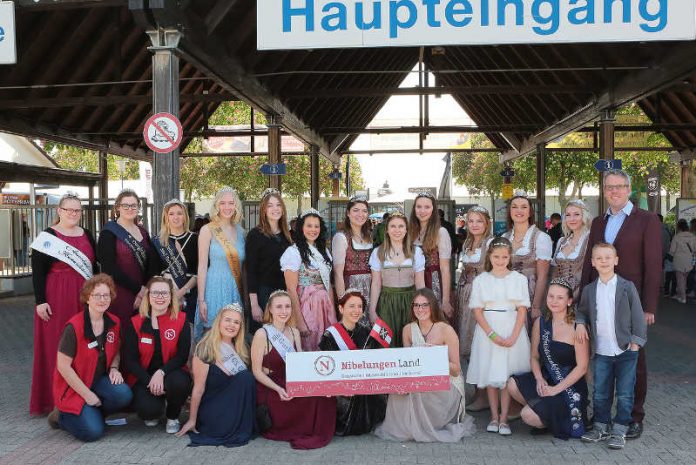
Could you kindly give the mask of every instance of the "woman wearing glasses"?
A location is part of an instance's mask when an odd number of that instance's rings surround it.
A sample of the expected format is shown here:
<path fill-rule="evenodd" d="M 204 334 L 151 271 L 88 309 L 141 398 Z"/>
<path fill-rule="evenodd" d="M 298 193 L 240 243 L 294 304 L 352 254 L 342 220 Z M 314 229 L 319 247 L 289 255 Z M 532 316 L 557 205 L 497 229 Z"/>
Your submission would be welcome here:
<path fill-rule="evenodd" d="M 55 367 L 55 355 L 60 337 L 67 321 L 81 310 L 79 294 L 85 280 L 91 278 L 95 264 L 95 242 L 91 233 L 79 226 L 82 211 L 80 199 L 72 194 L 67 194 L 60 198 L 57 210 L 57 218 L 53 224 L 39 235 L 32 245 L 32 265 L 36 310 L 34 321 L 34 355 L 30 405 L 30 415 L 43 415 L 49 413 L 54 407 L 53 395 L 50 388 Z"/>
<path fill-rule="evenodd" d="M 139 310 L 139 314 L 131 318 L 130 323 L 124 322 L 124 360 L 128 372 L 127 381 L 133 390 L 135 411 L 148 427 L 157 426 L 161 417 L 166 413 L 166 432 L 172 434 L 180 430 L 179 416 L 182 408 L 191 391 L 191 378 L 186 367 L 189 355 L 191 342 L 191 330 L 185 315 L 179 311 L 179 301 L 176 297 L 174 285 L 170 279 L 158 276 L 151 279 L 146 286 L 147 291 Z"/>
<path fill-rule="evenodd" d="M 145 229 L 138 225 L 137 220 L 140 205 L 140 201 L 135 192 L 129 189 L 125 189 L 117 196 L 113 210 L 116 220 L 108 222 L 100 233 L 97 246 L 97 256 L 102 272 L 109 274 L 114 280 L 117 287 L 116 296 L 109 310 L 123 321 L 128 321 L 140 305 L 146 291 L 145 285 L 151 277 L 158 273 L 159 261 L 151 244 L 149 235 Z"/>
<path fill-rule="evenodd" d="M 83 441 L 88 442 L 97 440 L 103 436 L 105 431 L 104 416 L 121 411 L 132 401 L 132 393 L 119 370 L 120 322 L 118 318 L 107 311 L 115 295 L 115 286 L 112 277 L 102 273 L 95 276 L 86 282 L 80 292 L 80 302 L 86 305 L 86 309 L 72 317 L 66 325 L 61 337 L 58 348 L 56 370 L 53 380 L 53 390 L 56 406 L 47 419 L 53 429 L 61 428 Z"/>

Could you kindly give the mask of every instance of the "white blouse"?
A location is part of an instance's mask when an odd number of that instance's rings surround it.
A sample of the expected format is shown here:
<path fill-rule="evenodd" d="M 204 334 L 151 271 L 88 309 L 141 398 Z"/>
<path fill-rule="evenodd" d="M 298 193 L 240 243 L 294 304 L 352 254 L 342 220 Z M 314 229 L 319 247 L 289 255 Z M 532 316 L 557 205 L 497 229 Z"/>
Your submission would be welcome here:
<path fill-rule="evenodd" d="M 554 259 L 572 260 L 577 259 L 582 248 L 589 234 L 589 230 L 586 230 L 582 235 L 576 245 L 572 252 L 567 256 L 564 254 L 562 250 L 565 244 L 568 240 L 568 238 L 564 236 L 565 237 L 560 238 L 557 244 L 556 253 Z"/>
<path fill-rule="evenodd" d="M 467 254 L 463 249 L 460 255 L 460 266 L 470 263 L 476 263 L 480 262 L 481 258 L 481 254 L 482 248 L 480 245 L 477 249 L 475 249 L 471 255 Z M 486 247 L 488 247 L 493 239 L 493 236 L 486 241 Z"/>
<path fill-rule="evenodd" d="M 291 271 L 298 272 L 302 265 L 302 261 L 300 253 L 297 247 L 294 245 L 287 248 L 280 259 L 281 270 L 284 272 L 287 271 Z M 310 255 L 310 263 L 313 268 L 318 268 L 318 264 L 316 264 L 314 259 Z M 319 256 L 317 249 L 310 245 L 310 250 L 314 249 L 317 256 Z M 331 259 L 331 255 L 328 250 L 325 250 L 330 260 Z"/>
<path fill-rule="evenodd" d="M 420 247 L 415 247 L 414 257 L 406 259 L 401 263 L 397 264 L 387 259 L 384 262 L 384 267 L 387 268 L 404 267 L 413 266 L 414 272 L 420 272 L 425 270 L 425 257 Z M 372 253 L 370 257 L 369 263 L 372 271 L 382 271 L 382 263 L 379 258 L 378 253 L 378 249 L 375 249 Z"/>
<path fill-rule="evenodd" d="M 542 231 L 540 229 L 536 239 L 536 256 L 538 260 L 545 260 L 549 261 L 552 259 L 553 245 L 552 241 L 549 235 Z M 526 233 L 521 246 L 515 253 L 516 256 L 527 256 L 530 252 L 529 243 L 533 232 L 536 226 L 530 226 Z M 514 240 L 514 229 L 503 234 L 503 236 L 513 242 Z"/>

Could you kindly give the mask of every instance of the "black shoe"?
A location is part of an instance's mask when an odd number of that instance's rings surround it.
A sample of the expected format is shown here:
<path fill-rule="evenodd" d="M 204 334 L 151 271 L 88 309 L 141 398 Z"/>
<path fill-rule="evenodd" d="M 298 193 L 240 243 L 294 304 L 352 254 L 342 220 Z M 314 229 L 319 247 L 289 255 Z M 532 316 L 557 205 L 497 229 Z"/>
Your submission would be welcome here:
<path fill-rule="evenodd" d="M 544 428 L 540 428 L 532 427 L 530 431 L 530 434 L 533 436 L 545 435 L 546 434 L 549 432 L 549 429 L 545 427 Z"/>
<path fill-rule="evenodd" d="M 643 426 L 642 422 L 631 422 L 625 435 L 626 439 L 635 439 L 639 438 L 642 434 L 643 430 Z"/>

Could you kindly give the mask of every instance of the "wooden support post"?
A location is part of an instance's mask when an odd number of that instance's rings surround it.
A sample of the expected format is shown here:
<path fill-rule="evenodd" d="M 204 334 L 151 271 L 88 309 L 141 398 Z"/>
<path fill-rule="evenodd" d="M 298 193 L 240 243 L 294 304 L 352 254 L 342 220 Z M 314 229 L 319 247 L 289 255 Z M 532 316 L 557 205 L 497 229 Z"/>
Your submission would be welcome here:
<path fill-rule="evenodd" d="M 100 179 L 98 184 L 99 192 L 99 219 L 100 227 L 97 229 L 101 230 L 101 228 L 109 219 L 109 205 L 108 200 L 109 196 L 108 189 L 108 173 L 107 154 L 106 150 L 99 151 L 99 169 Z"/>
<path fill-rule="evenodd" d="M 317 146 L 313 145 L 310 148 L 310 162 L 311 168 L 310 172 L 311 180 L 311 207 L 317 209 L 320 195 L 320 169 L 319 150 Z"/>
<path fill-rule="evenodd" d="M 683 198 L 696 198 L 696 168 L 693 160 L 687 160 L 682 162 L 681 171 L 681 191 L 680 196 Z"/>
<path fill-rule="evenodd" d="M 159 29 L 146 31 L 153 45 L 149 49 L 153 54 L 152 63 L 153 113 L 166 112 L 170 113 L 178 118 L 179 114 L 179 57 L 173 52 L 177 49 L 182 33 L 175 29 Z M 153 169 L 153 195 L 155 218 L 161 212 L 165 203 L 172 199 L 179 198 L 179 156 L 180 152 L 178 148 L 172 152 L 161 154 L 154 154 Z"/>
<path fill-rule="evenodd" d="M 268 164 L 277 164 L 282 163 L 281 146 L 281 132 L 280 117 L 276 115 L 269 115 L 267 119 L 268 121 Z M 269 187 L 281 190 L 281 175 L 269 175 Z"/>
<path fill-rule="evenodd" d="M 545 179 L 546 159 L 545 144 L 541 144 L 537 146 L 536 161 L 536 183 L 537 213 L 536 224 L 538 228 L 544 231 L 545 217 L 545 210 L 546 200 L 545 196 L 546 184 Z"/>
<path fill-rule="evenodd" d="M 600 159 L 609 160 L 614 160 L 615 130 L 615 111 L 611 109 L 606 109 L 601 116 L 599 126 L 599 141 Z M 608 207 L 605 201 L 603 191 L 603 172 L 599 172 L 599 188 L 598 211 L 598 215 L 602 215 Z"/>

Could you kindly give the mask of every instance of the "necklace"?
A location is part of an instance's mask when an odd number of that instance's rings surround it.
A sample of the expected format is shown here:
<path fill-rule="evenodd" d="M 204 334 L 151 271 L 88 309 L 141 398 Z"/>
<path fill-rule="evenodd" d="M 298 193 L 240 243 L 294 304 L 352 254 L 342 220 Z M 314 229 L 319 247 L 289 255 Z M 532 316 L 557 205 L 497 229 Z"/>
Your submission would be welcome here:
<path fill-rule="evenodd" d="M 434 327 L 435 325 L 435 323 L 432 323 L 431 328 L 424 334 L 421 328 L 421 333 L 425 341 L 427 342 L 427 338 L 430 333 Z M 420 330 L 420 326 L 419 324 L 419 328 Z"/>

